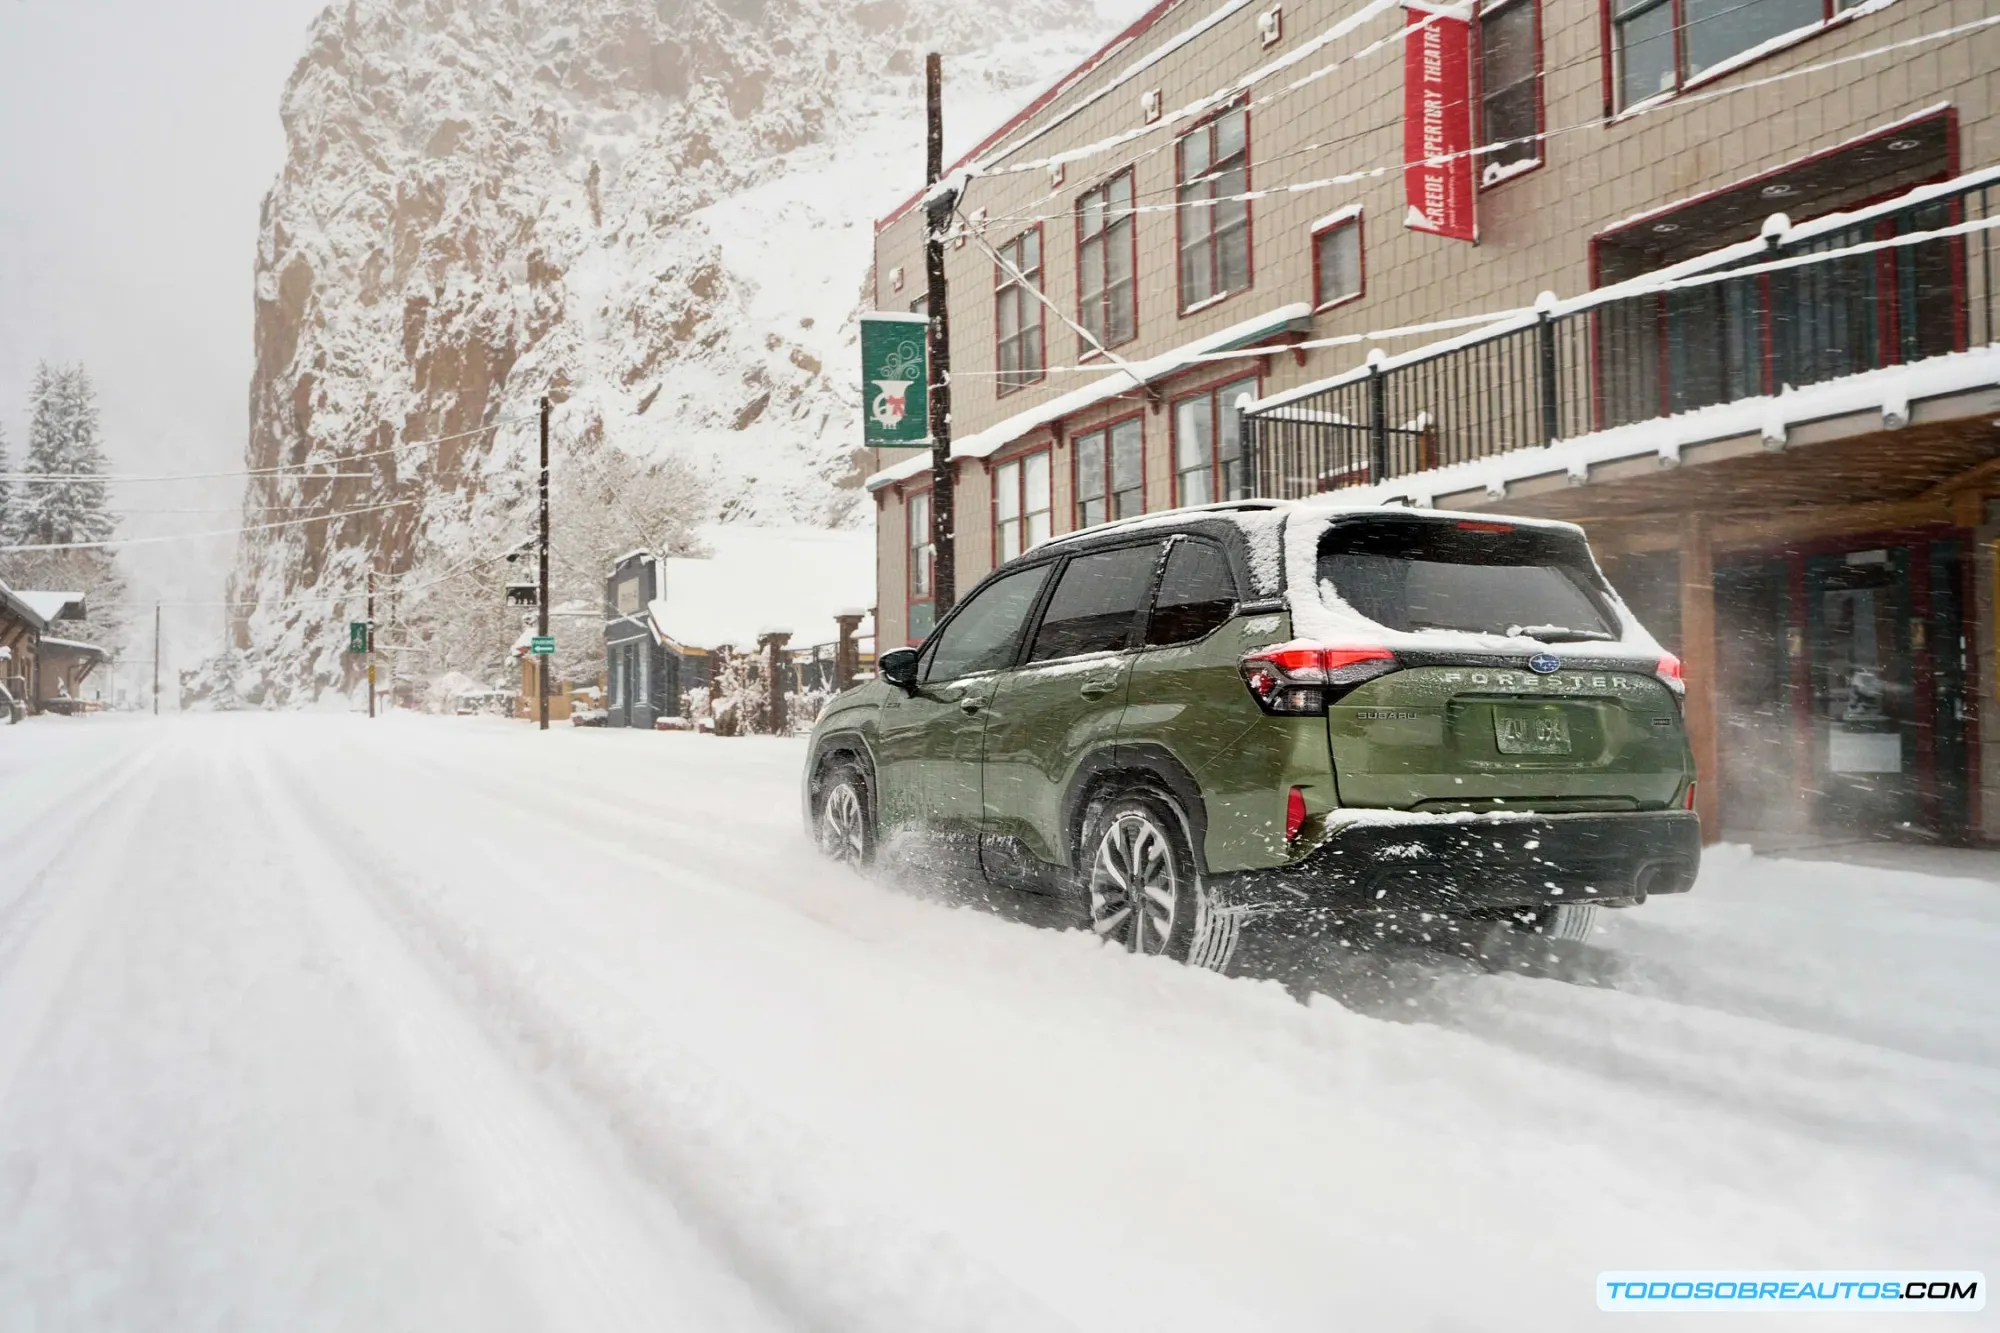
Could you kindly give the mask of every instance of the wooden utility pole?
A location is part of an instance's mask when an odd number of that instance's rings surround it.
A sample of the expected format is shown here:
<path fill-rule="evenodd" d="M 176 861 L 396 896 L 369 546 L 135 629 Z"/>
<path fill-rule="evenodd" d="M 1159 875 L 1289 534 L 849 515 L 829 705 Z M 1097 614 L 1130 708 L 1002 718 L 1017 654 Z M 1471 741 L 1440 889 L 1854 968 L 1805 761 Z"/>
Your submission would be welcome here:
<path fill-rule="evenodd" d="M 156 602 L 152 687 L 153 701 L 153 714 L 159 716 L 160 670 L 161 623 L 161 605 Z"/>
<path fill-rule="evenodd" d="M 550 635 L 550 583 L 549 574 L 550 528 L 549 503 L 550 457 L 549 451 L 551 400 L 546 395 L 540 401 L 539 544 L 538 636 L 545 639 Z M 537 681 L 539 730 L 546 731 L 549 727 L 549 671 L 554 657 L 537 655 Z"/>
<path fill-rule="evenodd" d="M 374 654 L 375 644 L 375 571 L 371 568 L 368 573 L 366 611 L 365 615 L 366 653 L 365 657 L 368 688 L 368 717 L 373 720 L 376 716 L 376 667 Z"/>
<path fill-rule="evenodd" d="M 943 175 L 942 72 L 940 54 L 933 52 L 926 56 L 927 136 L 926 260 L 929 358 L 928 385 L 928 427 L 932 445 L 931 534 L 934 554 L 933 619 L 941 619 L 955 603 L 955 501 L 950 456 L 951 442 L 950 349 L 948 299 L 945 271 L 945 234 L 956 200 L 937 191 Z"/>

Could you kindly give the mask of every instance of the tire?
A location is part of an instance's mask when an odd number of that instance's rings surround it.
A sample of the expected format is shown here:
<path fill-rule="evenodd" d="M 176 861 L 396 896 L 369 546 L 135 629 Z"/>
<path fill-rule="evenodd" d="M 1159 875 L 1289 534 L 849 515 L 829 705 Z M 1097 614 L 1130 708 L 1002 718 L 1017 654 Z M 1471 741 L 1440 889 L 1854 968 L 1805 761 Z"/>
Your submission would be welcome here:
<path fill-rule="evenodd" d="M 1577 943 L 1587 942 L 1595 926 L 1598 909 L 1594 903 L 1557 904 L 1544 909 L 1529 929 L 1545 938 L 1564 940 Z"/>
<path fill-rule="evenodd" d="M 814 838 L 822 854 L 837 862 L 864 869 L 872 864 L 878 847 L 872 788 L 864 768 L 856 761 L 843 757 L 831 762 L 822 777 L 814 818 Z"/>
<path fill-rule="evenodd" d="M 1130 952 L 1161 956 L 1219 971 L 1228 962 L 1236 940 L 1236 920 L 1213 911 L 1188 845 L 1185 820 L 1175 801 L 1155 791 L 1112 794 L 1093 802 L 1087 813 L 1077 861 L 1078 878 L 1088 910 L 1087 925 L 1097 936 Z"/>

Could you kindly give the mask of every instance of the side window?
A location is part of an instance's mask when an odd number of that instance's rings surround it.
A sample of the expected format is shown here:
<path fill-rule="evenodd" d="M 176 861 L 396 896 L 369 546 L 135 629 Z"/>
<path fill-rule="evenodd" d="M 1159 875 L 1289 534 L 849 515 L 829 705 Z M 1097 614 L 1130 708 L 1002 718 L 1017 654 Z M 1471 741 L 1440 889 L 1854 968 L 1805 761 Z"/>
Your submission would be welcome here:
<path fill-rule="evenodd" d="M 1146 642 L 1149 647 L 1188 643 L 1204 638 L 1232 618 L 1238 599 L 1234 578 L 1225 553 L 1204 541 L 1182 540 L 1174 544 L 1167 561 L 1147 631 Z"/>
<path fill-rule="evenodd" d="M 1007 667 L 1013 663 L 1027 621 L 1048 577 L 1051 566 L 1045 564 L 1004 576 L 979 592 L 936 634 L 933 646 L 927 650 L 923 678 L 927 683 L 951 680 L 974 673 Z"/>
<path fill-rule="evenodd" d="M 1161 550 L 1158 542 L 1079 556 L 1068 563 L 1052 596 L 1035 639 L 1029 661 L 1038 662 L 1131 647 L 1139 615 L 1149 593 Z"/>

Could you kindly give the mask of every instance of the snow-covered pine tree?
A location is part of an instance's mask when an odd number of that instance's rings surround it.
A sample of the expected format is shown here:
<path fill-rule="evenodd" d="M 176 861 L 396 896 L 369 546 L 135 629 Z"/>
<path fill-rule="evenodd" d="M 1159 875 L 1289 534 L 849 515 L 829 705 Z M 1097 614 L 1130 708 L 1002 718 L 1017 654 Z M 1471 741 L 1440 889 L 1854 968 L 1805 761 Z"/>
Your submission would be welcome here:
<path fill-rule="evenodd" d="M 15 534 L 19 544 L 34 545 L 108 541 L 114 530 L 103 479 L 104 461 L 94 389 L 83 367 L 52 367 L 46 362 L 38 366 L 30 392 L 31 419 L 24 473 L 45 476 L 52 480 L 29 479 L 17 488 Z"/>
<path fill-rule="evenodd" d="M 9 475 L 12 471 L 12 463 L 7 444 L 7 437 L 4 427 L 0 427 L 0 545 L 8 544 L 15 540 L 12 535 L 14 527 L 11 501 L 14 489 Z"/>
<path fill-rule="evenodd" d="M 93 386 L 82 367 L 56 367 L 39 365 L 30 390 L 30 436 L 21 476 L 12 488 L 6 537 L 0 545 L 44 545 L 109 541 L 116 532 L 102 475 L 105 466 Z M 64 628 L 63 633 L 82 633 L 115 653 L 122 648 L 129 626 L 128 593 L 113 552 L 103 547 L 0 554 L 0 577 L 16 588 L 82 592 L 89 607 L 88 630 Z"/>

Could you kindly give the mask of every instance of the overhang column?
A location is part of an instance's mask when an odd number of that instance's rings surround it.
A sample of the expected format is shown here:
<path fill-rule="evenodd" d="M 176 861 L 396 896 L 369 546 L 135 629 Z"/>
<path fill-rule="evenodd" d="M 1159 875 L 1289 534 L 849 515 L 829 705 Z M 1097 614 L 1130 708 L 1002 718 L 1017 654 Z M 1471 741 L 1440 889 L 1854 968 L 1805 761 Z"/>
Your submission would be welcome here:
<path fill-rule="evenodd" d="M 1687 514 L 1682 525 L 1679 566 L 1681 651 L 1686 689 L 1684 717 L 1697 775 L 1696 808 L 1701 820 L 1703 841 L 1710 844 L 1720 841 L 1719 798 L 1720 781 L 1717 713 L 1719 693 L 1713 558 L 1709 522 L 1705 514 Z"/>

